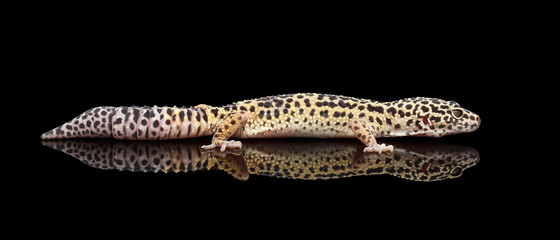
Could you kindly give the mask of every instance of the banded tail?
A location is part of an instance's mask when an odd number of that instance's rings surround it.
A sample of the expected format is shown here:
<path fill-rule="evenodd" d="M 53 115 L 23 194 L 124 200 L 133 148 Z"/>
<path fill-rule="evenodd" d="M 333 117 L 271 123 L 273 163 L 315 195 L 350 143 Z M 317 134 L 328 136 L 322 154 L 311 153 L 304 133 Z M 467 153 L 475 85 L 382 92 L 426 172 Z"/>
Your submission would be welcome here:
<path fill-rule="evenodd" d="M 90 109 L 72 120 L 41 135 L 41 139 L 91 138 L 111 138 L 125 140 L 158 140 L 189 138 L 201 136 L 207 136 L 213 134 L 211 125 L 209 122 L 206 108 L 200 107 L 189 108 L 163 107 L 113 107 L 103 106 Z"/>

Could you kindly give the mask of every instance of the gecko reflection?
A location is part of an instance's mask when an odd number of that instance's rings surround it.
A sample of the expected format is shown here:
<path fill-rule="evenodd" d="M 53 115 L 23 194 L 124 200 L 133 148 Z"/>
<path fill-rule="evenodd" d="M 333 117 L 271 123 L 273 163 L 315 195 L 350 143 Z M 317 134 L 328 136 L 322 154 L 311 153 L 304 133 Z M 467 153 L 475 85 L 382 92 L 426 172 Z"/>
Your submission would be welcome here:
<path fill-rule="evenodd" d="M 68 154 L 93 167 L 101 169 L 115 169 L 123 171 L 162 172 L 184 172 L 204 170 L 223 170 L 239 180 L 247 180 L 250 174 L 284 178 L 317 180 L 322 179 L 334 179 L 354 176 L 387 174 L 412 181 L 438 181 L 460 177 L 465 170 L 479 163 L 479 153 L 470 147 L 442 144 L 391 142 L 395 147 L 394 153 L 390 155 L 365 154 L 360 141 L 348 140 L 257 140 L 244 142 L 242 151 L 224 153 L 217 151 L 203 152 L 200 147 L 204 141 L 137 142 L 108 140 L 56 140 L 43 142 L 44 145 Z"/>

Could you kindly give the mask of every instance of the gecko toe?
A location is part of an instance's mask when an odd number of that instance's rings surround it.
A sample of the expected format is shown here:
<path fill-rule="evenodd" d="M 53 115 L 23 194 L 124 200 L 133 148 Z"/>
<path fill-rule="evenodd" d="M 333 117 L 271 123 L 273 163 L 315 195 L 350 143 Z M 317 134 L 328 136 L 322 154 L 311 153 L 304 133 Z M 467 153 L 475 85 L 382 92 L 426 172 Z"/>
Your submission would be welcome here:
<path fill-rule="evenodd" d="M 374 144 L 376 145 L 367 146 L 364 150 L 365 153 L 379 153 L 387 152 L 392 153 L 394 149 L 395 148 L 391 145 L 379 144 Z"/>
<path fill-rule="evenodd" d="M 228 141 L 223 142 L 221 147 L 220 151 L 224 152 L 227 149 L 241 149 L 242 147 L 242 143 L 239 141 L 230 140 Z"/>
<path fill-rule="evenodd" d="M 217 147 L 215 143 L 213 143 L 209 145 L 204 145 L 200 147 L 204 150 L 209 150 L 213 149 Z"/>
<path fill-rule="evenodd" d="M 204 145 L 200 147 L 204 150 L 220 149 L 219 150 L 220 152 L 224 152 L 229 149 L 241 149 L 242 147 L 242 143 L 238 141 L 228 140 L 230 141 L 226 141 L 214 142 L 213 143 L 209 145 Z"/>

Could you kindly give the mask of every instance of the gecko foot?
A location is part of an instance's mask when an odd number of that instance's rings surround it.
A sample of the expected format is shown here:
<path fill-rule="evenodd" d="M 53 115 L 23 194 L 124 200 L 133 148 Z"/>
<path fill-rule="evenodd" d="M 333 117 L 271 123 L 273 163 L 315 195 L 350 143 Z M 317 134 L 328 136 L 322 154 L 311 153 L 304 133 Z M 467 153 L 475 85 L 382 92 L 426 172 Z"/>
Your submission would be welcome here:
<path fill-rule="evenodd" d="M 393 152 L 394 148 L 392 145 L 379 144 L 375 144 L 364 148 L 364 152 L 367 153 L 372 153 Z"/>
<path fill-rule="evenodd" d="M 207 150 L 218 148 L 220 148 L 220 151 L 223 152 L 227 149 L 241 149 L 242 145 L 243 144 L 239 141 L 229 140 L 230 141 L 225 141 L 213 142 L 213 143 L 209 145 L 205 145 L 201 146 L 202 149 Z"/>

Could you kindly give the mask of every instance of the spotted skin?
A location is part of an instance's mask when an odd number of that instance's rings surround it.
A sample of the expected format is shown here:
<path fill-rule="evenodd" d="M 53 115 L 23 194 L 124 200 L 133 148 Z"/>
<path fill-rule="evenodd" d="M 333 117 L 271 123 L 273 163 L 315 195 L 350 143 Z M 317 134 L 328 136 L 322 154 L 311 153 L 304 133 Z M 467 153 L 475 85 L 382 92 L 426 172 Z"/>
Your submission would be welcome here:
<path fill-rule="evenodd" d="M 220 107 L 214 107 L 203 104 L 188 108 L 166 107 L 99 107 L 89 110 L 72 120 L 42 135 L 41 139 L 76 138 L 111 138 L 127 140 L 154 140 L 177 139 L 214 135 L 211 144 L 203 146 L 204 150 L 216 148 L 222 151 L 232 148 L 241 148 L 242 143 L 231 139 L 300 137 L 313 138 L 358 138 L 366 145 L 365 152 L 392 152 L 392 145 L 378 144 L 376 138 L 408 136 L 422 136 L 439 137 L 452 134 L 471 132 L 477 130 L 480 125 L 479 115 L 461 107 L 458 103 L 434 98 L 417 97 L 387 102 L 381 102 L 335 95 L 308 93 L 300 93 L 266 97 L 243 101 Z"/>
<path fill-rule="evenodd" d="M 214 126 L 210 126 L 207 113 L 208 113 L 206 106 L 200 106 L 189 108 L 165 107 L 138 107 L 134 106 L 130 107 L 108 107 L 104 106 L 94 108 L 87 111 L 70 121 L 43 134 L 41 138 L 46 139 L 85 138 L 112 138 L 122 140 L 157 140 L 180 139 L 204 136 L 208 136 L 214 133 Z"/>
<path fill-rule="evenodd" d="M 361 119 L 355 119 L 350 122 L 350 129 L 354 132 L 355 136 L 367 146 L 364 150 L 364 152 L 375 152 L 379 153 L 387 151 L 393 151 L 393 146 L 387 146 L 384 144 L 378 144 L 374 136 L 375 134 L 367 127 L 367 123 Z"/>
<path fill-rule="evenodd" d="M 372 175 L 388 175 L 412 181 L 431 182 L 453 179 L 461 176 L 465 170 L 479 163 L 480 158 L 478 152 L 470 147 L 442 144 L 395 142 L 394 154 L 380 154 L 362 153 L 360 142 L 340 139 L 328 141 L 315 139 L 297 141 L 289 140 L 247 140 L 240 151 L 229 149 L 223 152 L 217 150 L 207 151 L 201 150 L 202 141 L 121 141 L 78 139 L 46 141 L 42 144 L 68 154 L 88 165 L 99 169 L 141 172 L 160 172 L 171 173 L 213 170 L 221 170 L 240 180 L 248 180 L 251 174 L 279 178 L 306 180 L 323 180 Z"/>

